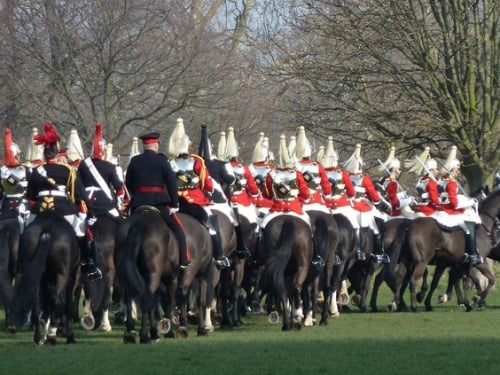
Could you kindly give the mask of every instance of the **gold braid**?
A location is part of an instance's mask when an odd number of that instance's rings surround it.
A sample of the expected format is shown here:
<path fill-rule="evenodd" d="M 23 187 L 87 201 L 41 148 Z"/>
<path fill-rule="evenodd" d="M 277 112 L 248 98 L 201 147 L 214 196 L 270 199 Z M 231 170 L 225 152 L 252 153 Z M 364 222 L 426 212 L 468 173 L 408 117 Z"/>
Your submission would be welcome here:
<path fill-rule="evenodd" d="M 64 165 L 69 171 L 69 176 L 66 184 L 66 188 L 70 199 L 72 203 L 76 203 L 75 200 L 75 193 L 76 173 L 76 169 L 68 165 L 64 164 L 60 164 L 60 165 Z"/>
<path fill-rule="evenodd" d="M 195 159 L 198 159 L 201 163 L 201 168 L 199 176 L 200 180 L 200 186 L 201 190 L 204 190 L 205 182 L 205 181 L 207 177 L 207 170 L 204 159 L 201 157 L 197 155 L 193 154 L 189 155 L 191 156 Z"/>

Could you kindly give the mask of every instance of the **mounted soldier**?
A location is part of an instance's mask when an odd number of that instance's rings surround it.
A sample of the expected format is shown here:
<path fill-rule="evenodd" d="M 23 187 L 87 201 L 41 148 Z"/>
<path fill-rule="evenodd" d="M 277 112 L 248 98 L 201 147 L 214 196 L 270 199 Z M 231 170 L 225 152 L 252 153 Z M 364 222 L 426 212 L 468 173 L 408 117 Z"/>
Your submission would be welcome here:
<path fill-rule="evenodd" d="M 106 153 L 106 144 L 103 135 L 101 123 L 95 124 L 95 130 L 93 142 L 93 148 L 91 156 L 83 160 L 78 167 L 78 174 L 85 188 L 88 201 L 91 206 L 91 211 L 95 214 L 99 212 L 105 213 L 115 218 L 120 216 L 119 212 L 117 208 L 121 205 L 124 195 L 124 189 L 123 178 L 119 176 L 115 165 L 105 159 Z"/>
<path fill-rule="evenodd" d="M 375 187 L 373 181 L 369 175 L 363 173 L 363 161 L 361 157 L 361 145 L 357 144 L 355 150 L 349 159 L 344 164 L 345 169 L 350 173 L 350 178 L 353 183 L 355 189 L 356 195 L 353 201 L 353 207 L 359 213 L 358 218 L 360 228 L 369 227 L 373 233 L 374 237 L 374 247 L 372 255 L 377 263 L 389 263 L 390 259 L 383 249 L 383 243 L 382 234 L 379 228 L 386 219 L 386 215 L 376 208 L 381 204 L 382 199 Z"/>
<path fill-rule="evenodd" d="M 24 228 L 24 223 L 30 213 L 29 209 L 29 205 L 25 195 L 30 173 L 30 169 L 19 161 L 20 150 L 17 144 L 13 142 L 12 133 L 11 129 L 5 129 L 4 152 L 0 174 L 1 183 L 0 184 L 1 199 L 0 220 L 8 218 L 17 218 L 20 225 L 20 234 Z"/>
<path fill-rule="evenodd" d="M 44 128 L 44 133 L 35 135 L 35 145 L 44 145 L 45 164 L 34 167 L 27 186 L 27 197 L 32 207 L 32 214 L 28 221 L 33 221 L 37 215 L 52 215 L 63 218 L 69 222 L 75 231 L 79 243 L 82 261 L 82 271 L 86 273 L 90 281 L 102 278 L 102 273 L 96 264 L 96 254 L 92 234 L 87 226 L 87 214 L 88 210 L 85 195 L 84 187 L 74 168 L 68 165 L 56 163 L 60 139 L 52 123 L 45 123 Z"/>
<path fill-rule="evenodd" d="M 270 208 L 272 205 L 272 199 L 270 199 L 271 193 L 267 191 L 266 182 L 266 176 L 274 167 L 272 163 L 270 163 L 269 140 L 262 131 L 254 148 L 252 158 L 252 162 L 249 166 L 249 169 L 258 188 L 260 193 L 255 196 L 251 196 L 252 201 L 257 209 L 258 213 L 259 221 L 268 213 Z"/>
<path fill-rule="evenodd" d="M 294 153 L 297 159 L 296 168 L 302 175 L 310 191 L 310 196 L 307 202 L 304 202 L 303 207 L 304 211 L 310 215 L 314 211 L 320 211 L 330 215 L 330 211 L 325 202 L 324 197 L 332 195 L 332 189 L 325 170 L 321 162 L 312 160 L 312 150 L 311 145 L 306 136 L 304 126 L 300 126 L 297 133 Z M 326 261 L 319 255 L 319 250 L 315 245 L 312 262 L 313 266 L 320 268 L 324 266 Z"/>
<path fill-rule="evenodd" d="M 183 120 L 179 118 L 169 140 L 169 153 L 172 158 L 170 161 L 171 168 L 177 177 L 176 180 L 178 191 L 180 211 L 195 217 L 198 221 L 208 229 L 214 246 L 214 258 L 217 268 L 222 269 L 230 267 L 229 259 L 224 255 L 223 251 L 218 219 L 216 215 L 211 211 L 210 207 L 212 203 L 205 194 L 212 194 L 214 190 L 213 181 L 202 157 L 189 152 L 190 141 L 185 132 Z"/>
<path fill-rule="evenodd" d="M 130 204 L 130 213 L 133 214 L 138 207 L 145 205 L 149 205 L 157 208 L 162 218 L 175 235 L 179 245 L 179 258 L 180 268 L 187 268 L 191 263 L 190 255 L 187 246 L 184 230 L 181 222 L 177 216 L 179 209 L 179 202 L 175 174 L 172 170 L 167 158 L 164 154 L 159 153 L 159 142 L 160 134 L 156 132 L 151 132 L 140 136 L 143 144 L 143 153 L 135 156 L 131 159 L 126 171 L 125 184 L 128 191 L 131 197 Z"/>
<path fill-rule="evenodd" d="M 477 249 L 476 242 L 476 227 L 482 223 L 478 213 L 478 204 L 477 200 L 466 196 L 457 179 L 460 175 L 460 161 L 456 158 L 457 146 L 452 146 L 447 159 L 441 170 L 443 176 L 438 184 L 440 193 L 440 206 L 442 210 L 435 215 L 439 216 L 446 212 L 453 220 L 464 232 L 466 243 L 466 258 L 464 262 L 473 265 L 480 264 L 484 262 Z"/>
<path fill-rule="evenodd" d="M 395 156 L 395 147 L 392 146 L 389 155 L 384 163 L 380 162 L 379 171 L 387 173 L 382 179 L 380 184 L 382 187 L 387 199 L 391 205 L 391 218 L 401 217 L 402 216 L 408 219 L 412 219 L 415 217 L 415 213 L 412 208 L 416 203 L 414 197 L 408 195 L 407 192 L 402 190 L 398 180 L 401 173 L 401 163 Z"/>

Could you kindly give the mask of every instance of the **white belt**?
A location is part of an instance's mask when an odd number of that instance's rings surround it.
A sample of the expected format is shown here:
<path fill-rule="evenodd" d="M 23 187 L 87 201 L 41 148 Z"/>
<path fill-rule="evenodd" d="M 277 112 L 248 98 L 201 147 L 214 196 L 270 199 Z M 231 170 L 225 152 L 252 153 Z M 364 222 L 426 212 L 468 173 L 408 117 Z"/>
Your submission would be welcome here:
<path fill-rule="evenodd" d="M 43 190 L 45 191 L 40 191 L 38 194 L 39 197 L 50 196 L 56 196 L 65 197 L 67 196 L 65 192 L 57 190 Z"/>
<path fill-rule="evenodd" d="M 97 191 L 101 191 L 102 189 L 100 187 L 92 186 L 88 186 L 90 187 L 86 187 L 85 190 L 89 192 L 93 193 Z"/>
<path fill-rule="evenodd" d="M 20 198 L 24 197 L 24 194 L 20 193 L 18 194 L 6 194 L 5 197 L 8 198 Z"/>

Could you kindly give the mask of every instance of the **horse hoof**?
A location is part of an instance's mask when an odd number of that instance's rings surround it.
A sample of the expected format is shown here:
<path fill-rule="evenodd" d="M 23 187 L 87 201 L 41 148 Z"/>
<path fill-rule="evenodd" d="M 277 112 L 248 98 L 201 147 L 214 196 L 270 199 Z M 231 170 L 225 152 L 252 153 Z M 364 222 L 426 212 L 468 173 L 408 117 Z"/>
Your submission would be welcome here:
<path fill-rule="evenodd" d="M 397 311 L 397 307 L 395 303 L 393 302 L 394 303 L 390 303 L 387 307 L 387 312 L 395 312 Z"/>
<path fill-rule="evenodd" d="M 166 318 L 163 318 L 159 321 L 158 326 L 158 330 L 160 334 L 166 334 L 171 331 L 171 326 L 170 319 Z"/>
<path fill-rule="evenodd" d="M 437 301 L 438 303 L 442 304 L 448 302 L 448 297 L 445 293 L 445 295 L 442 295 L 438 296 Z"/>
<path fill-rule="evenodd" d="M 280 314 L 276 311 L 273 311 L 269 313 L 268 318 L 268 322 L 271 324 L 278 324 L 280 320 L 279 315 Z"/>
<path fill-rule="evenodd" d="M 46 341 L 45 341 L 47 345 L 51 345 L 52 346 L 56 345 L 57 341 L 57 336 L 55 335 L 50 335 L 52 336 L 47 336 Z"/>
<path fill-rule="evenodd" d="M 292 322 L 291 328 L 296 331 L 300 331 L 302 328 L 302 323 L 299 321 L 296 321 Z"/>
<path fill-rule="evenodd" d="M 350 300 L 350 296 L 347 294 L 340 294 L 338 299 L 337 300 L 337 304 L 342 305 L 348 305 Z"/>
<path fill-rule="evenodd" d="M 328 324 L 328 319 L 324 318 L 322 318 L 320 322 L 320 326 L 327 326 Z"/>
<path fill-rule="evenodd" d="M 200 336 L 208 336 L 209 333 L 207 329 L 205 328 L 199 328 L 197 332 L 197 335 Z"/>
<path fill-rule="evenodd" d="M 183 339 L 187 338 L 188 336 L 188 331 L 186 327 L 179 327 L 176 333 L 176 338 Z"/>
<path fill-rule="evenodd" d="M 334 319 L 338 319 L 340 317 L 340 313 L 338 312 L 334 312 L 336 313 L 330 313 L 330 318 Z"/>
<path fill-rule="evenodd" d="M 93 330 L 95 326 L 95 318 L 91 315 L 83 315 L 80 321 L 81 325 L 85 330 L 90 331 L 88 330 Z"/>
<path fill-rule="evenodd" d="M 10 334 L 16 334 L 16 327 L 11 325 L 9 325 L 7 329 L 7 332 Z"/>
<path fill-rule="evenodd" d="M 104 324 L 100 326 L 98 330 L 100 332 L 111 332 L 112 330 L 112 326 L 108 324 Z"/>
<path fill-rule="evenodd" d="M 351 304 L 358 307 L 361 301 L 361 296 L 359 295 L 354 295 L 356 296 L 353 296 Z"/>
<path fill-rule="evenodd" d="M 126 331 L 124 334 L 123 340 L 124 344 L 135 344 L 136 342 L 136 331 Z"/>

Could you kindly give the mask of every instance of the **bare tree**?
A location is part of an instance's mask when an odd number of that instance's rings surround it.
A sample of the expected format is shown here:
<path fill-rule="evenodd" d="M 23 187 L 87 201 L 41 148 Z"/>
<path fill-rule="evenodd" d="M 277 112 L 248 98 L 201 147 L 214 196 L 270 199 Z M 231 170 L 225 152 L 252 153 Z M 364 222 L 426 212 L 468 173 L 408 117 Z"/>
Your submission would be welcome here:
<path fill-rule="evenodd" d="M 286 20 L 288 36 L 280 49 L 279 59 L 269 66 L 269 72 L 280 80 L 296 118 L 320 135 L 335 133 L 346 145 L 362 141 L 380 151 L 381 144 L 386 151 L 389 143 L 396 142 L 405 155 L 429 145 L 435 156 L 443 157 L 450 144 L 456 144 L 462 156 L 464 174 L 471 189 L 491 183 L 500 159 L 499 135 L 500 123 L 499 116 L 500 98 L 499 91 L 500 63 L 499 4 L 495 1 L 443 1 L 421 0 L 393 1 L 374 0 L 366 1 L 317 1 L 302 2 L 288 9 Z"/>

